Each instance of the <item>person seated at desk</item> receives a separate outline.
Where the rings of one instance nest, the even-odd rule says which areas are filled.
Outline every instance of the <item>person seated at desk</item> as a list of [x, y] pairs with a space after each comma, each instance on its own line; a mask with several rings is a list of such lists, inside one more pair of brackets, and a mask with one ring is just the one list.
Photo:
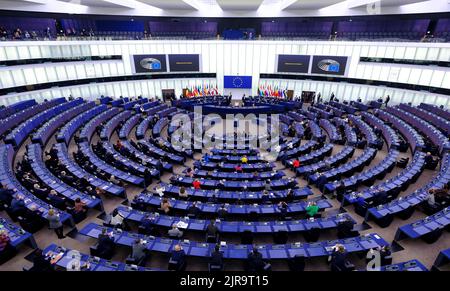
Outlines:
[[131, 145], [133, 147], [139, 150], [141, 150], [140, 146], [141, 145], [137, 143], [133, 140], [129, 140], [129, 142]]
[[25, 220], [31, 222], [38, 222], [42, 221], [42, 211], [40, 211], [36, 205], [32, 205], [26, 212], [24, 216]]
[[333, 247], [333, 248], [332, 252], [328, 259], [328, 260], [330, 264], [331, 271], [348, 271], [349, 269], [348, 270], [347, 252], [343, 244], [338, 244]]
[[161, 202], [159, 210], [163, 211], [166, 214], [168, 214], [172, 206], [168, 198], [166, 196]]
[[218, 198], [217, 198], [216, 194], [212, 194], [212, 196], [208, 198], [208, 203], [216, 203], [218, 202]]
[[300, 161], [298, 159], [294, 159], [292, 162], [292, 166], [295, 170], [296, 169], [300, 167]]
[[30, 188], [34, 187], [34, 185], [39, 183], [40, 182], [33, 178], [29, 172], [25, 172], [21, 173], [18, 171], [17, 174], [18, 177], [22, 176], [22, 178], [21, 180], [26, 188]]
[[281, 179], [283, 177], [283, 173], [281, 171], [273, 170], [273, 172], [271, 174], [271, 179]]
[[264, 186], [264, 190], [265, 190], [269, 192], [272, 190], [271, 185], [271, 180], [269, 179], [268, 178], [265, 182]]
[[220, 179], [222, 180], [218, 180], [216, 184], [216, 189], [225, 189], [225, 184], [226, 180], [224, 179]]
[[295, 133], [295, 129], [293, 125], [291, 123], [288, 128], [288, 134], [290, 137], [294, 137], [296, 132]]
[[10, 207], [10, 211], [12, 215], [16, 217], [24, 215], [25, 211], [26, 213], [25, 201], [24, 203], [24, 198], [22, 195], [16, 194], [14, 198], [12, 199]]
[[47, 256], [43, 254], [42, 250], [38, 249], [37, 248], [33, 255], [33, 265], [29, 270], [29, 271], [36, 272], [46, 272], [55, 271], [54, 267]]
[[441, 205], [442, 208], [449, 206], [450, 202], [450, 193], [449, 189], [450, 187], [450, 183], [446, 183], [443, 188], [437, 189], [434, 192], [435, 198], [435, 202], [440, 205]]
[[341, 201], [345, 192], [345, 188], [346, 189], [344, 181], [341, 180], [337, 186], [336, 185], [335, 190], [332, 195], [332, 198], [337, 198], [339, 202], [340, 201]]
[[85, 177], [80, 178], [77, 183], [78, 187], [81, 189], [86, 189], [91, 186], [91, 185], [88, 180], [89, 178], [87, 176], [83, 176]]
[[6, 186], [0, 183], [0, 202], [1, 204], [0, 209], [2, 209], [1, 207], [4, 205], [10, 206], [12, 199], [14, 191], [7, 188], [6, 187]]
[[328, 181], [327, 177], [322, 173], [320, 173], [318, 174], [317, 183], [316, 181], [317, 186], [319, 189], [323, 189], [324, 186]]
[[123, 186], [123, 184], [120, 180], [116, 179], [117, 178], [113, 175], [111, 175], [109, 179], [109, 183], [110, 182], [114, 184], [119, 186]]
[[[97, 192], [95, 188], [94, 190], [93, 188], [89, 186], [90, 187], [87, 187], [84, 191], [87, 195], [98, 198], [100, 198], [100, 197]], [[97, 186], [96, 188], [98, 188]]]
[[73, 184], [76, 180], [76, 178], [71, 175], [67, 174], [66, 171], [61, 171], [59, 176], [60, 178], [60, 179], [69, 184]]
[[261, 197], [261, 202], [264, 203], [270, 203], [270, 198], [269, 191], [265, 190], [264, 190]]
[[[210, 270], [212, 271], [215, 270], [221, 270], [223, 267], [223, 254], [220, 250], [220, 245], [218, 244], [216, 244], [213, 252], [211, 252], [211, 255], [209, 259]], [[211, 266], [214, 266], [212, 270], [211, 267]]]
[[243, 172], [242, 165], [241, 164], [237, 164], [234, 168], [235, 172], [238, 173], [242, 173]]
[[33, 185], [33, 189], [32, 192], [38, 197], [42, 199], [46, 199], [44, 198], [47, 197], [49, 192], [48, 193], [48, 189], [43, 187], [40, 187], [40, 185], [36, 183], [36, 184]]
[[194, 172], [192, 168], [188, 167], [186, 171], [186, 176], [192, 178], [194, 177]]
[[47, 168], [55, 170], [58, 168], [58, 160], [55, 158], [48, 155], [46, 155], [45, 158], [45, 162], [44, 162]]
[[168, 232], [168, 236], [172, 238], [181, 238], [183, 235], [183, 231], [179, 230], [177, 226], [177, 224], [173, 224], [171, 229]]
[[146, 183], [150, 182], [152, 179], [152, 175], [150, 169], [145, 165], [147, 165], [146, 162], [143, 162], [142, 164], [145, 168], [143, 173], [143, 177]]
[[[100, 198], [100, 196], [104, 196], [106, 193], [106, 191], [99, 187], [96, 187], [95, 190], [95, 195], [93, 196], [97, 196], [95, 197]], [[89, 190], [90, 189], [87, 189], [88, 193], [90, 193]]]
[[388, 193], [385, 188], [381, 187], [380, 187], [375, 196], [374, 202], [378, 205], [380, 204], [384, 204], [388, 202]]
[[182, 200], [186, 200], [189, 196], [184, 186], [182, 186], [179, 188], [179, 192], [178, 194], [179, 198], [184, 199]]
[[189, 206], [187, 210], [188, 212], [188, 217], [195, 218], [201, 213], [200, 209], [197, 205], [197, 203], [198, 202], [194, 201], [191, 206]]
[[121, 151], [122, 147], [123, 149], [123, 145], [120, 140], [120, 139], [118, 139], [115, 145], [116, 150]]
[[55, 206], [54, 207], [59, 209], [62, 210], [66, 209], [66, 206], [65, 199], [58, 196], [56, 191], [52, 189], [49, 194], [48, 197], [48, 199], [51, 205]]
[[193, 186], [195, 190], [201, 189], [201, 182], [197, 179], [195, 179], [192, 183]]
[[144, 244], [143, 240], [139, 238], [138, 238], [133, 242], [132, 247], [132, 251], [131, 256], [137, 264], [143, 264], [143, 263], [147, 256], [147, 251], [146, 244]]
[[243, 164], [247, 164], [248, 163], [248, 159], [246, 155], [244, 155], [241, 159], [241, 163]]
[[384, 267], [384, 265], [388, 265], [392, 263], [392, 253], [391, 249], [389, 245], [384, 245], [386, 246], [379, 247], [378, 250], [380, 254], [381, 259], [381, 263]]
[[160, 184], [158, 184], [155, 188], [155, 192], [161, 197], [165, 196], [164, 195], [165, 187]]
[[210, 157], [208, 153], [206, 153], [203, 157], [203, 162], [205, 163], [209, 163], [210, 161]]
[[346, 217], [345, 217], [337, 223], [338, 238], [341, 239], [345, 238], [352, 237], [358, 234], [358, 232], [353, 230], [354, 226], [354, 222]]
[[287, 203], [283, 201], [280, 201], [278, 205], [278, 208], [280, 212], [280, 216], [283, 220], [285, 219], [287, 215], [288, 207]]
[[294, 189], [288, 189], [286, 196], [286, 201], [291, 202], [293, 202], [295, 198]]
[[263, 257], [256, 246], [254, 246], [252, 252], [249, 253], [247, 259], [246, 271], [249, 272], [259, 272], [263, 271], [265, 266], [265, 262], [263, 261]]
[[207, 225], [206, 230], [207, 241], [209, 237], [214, 238], [215, 242], [216, 241], [218, 240], [219, 232], [219, 228], [215, 225], [215, 221], [214, 220], [210, 220], [210, 223]]
[[0, 229], [0, 264], [2, 263], [11, 257], [14, 252], [14, 248], [11, 246], [11, 242], [10, 237], [5, 229]]
[[118, 228], [124, 228], [124, 216], [121, 215], [119, 210], [115, 208], [111, 215], [111, 217], [109, 223], [112, 226]]
[[319, 208], [316, 202], [314, 201], [310, 201], [312, 202], [309, 202], [306, 208], [306, 213], [308, 218], [315, 217], [319, 210]]
[[81, 197], [80, 199], [79, 197], [75, 199], [74, 210], [75, 213], [82, 213], [87, 212], [87, 204], [81, 201]]
[[101, 233], [98, 237], [97, 252], [97, 256], [104, 258], [111, 258], [113, 255], [115, 247], [115, 244], [114, 239], [112, 233], [108, 233], [106, 228], [103, 228]]
[[182, 249], [181, 245], [177, 244], [171, 253], [171, 256], [169, 262], [169, 270], [182, 271], [185, 266], [185, 261], [186, 255], [183, 249]]
[[435, 160], [430, 152], [427, 152], [425, 158], [425, 168], [427, 169], [434, 170], [436, 167], [438, 163], [438, 160]]
[[143, 219], [141, 222], [140, 227], [141, 230], [142, 228], [143, 233], [147, 235], [151, 235], [153, 232], [155, 228], [155, 223], [154, 225], [155, 218], [152, 216], [147, 214]]
[[435, 200], [435, 193], [437, 189], [436, 188], [432, 188], [428, 190], [428, 194], [426, 198], [427, 203], [426, 205], [430, 208], [437, 209], [437, 204]]
[[221, 206], [217, 212], [219, 219], [224, 220], [225, 220], [228, 214], [228, 211], [224, 203], [222, 206], [221, 204]]
[[59, 214], [53, 209], [49, 209], [48, 213], [47, 214], [47, 218], [49, 225], [49, 229], [53, 229], [57, 235], [58, 239], [64, 239], [65, 237], [63, 233], [63, 225], [60, 218]]

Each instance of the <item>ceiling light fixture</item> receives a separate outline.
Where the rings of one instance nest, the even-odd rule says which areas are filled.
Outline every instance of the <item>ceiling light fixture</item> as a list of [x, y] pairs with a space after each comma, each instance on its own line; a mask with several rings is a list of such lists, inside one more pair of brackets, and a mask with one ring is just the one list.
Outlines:
[[264, 0], [258, 8], [257, 13], [262, 16], [270, 16], [268, 15], [276, 16], [283, 10], [288, 7], [294, 3], [298, 1], [299, 0]]
[[216, 1], [217, 0], [181, 0], [184, 2], [197, 10], [201, 12], [207, 13], [210, 15], [211, 13], [214, 14], [222, 13], [223, 11], [222, 9]]

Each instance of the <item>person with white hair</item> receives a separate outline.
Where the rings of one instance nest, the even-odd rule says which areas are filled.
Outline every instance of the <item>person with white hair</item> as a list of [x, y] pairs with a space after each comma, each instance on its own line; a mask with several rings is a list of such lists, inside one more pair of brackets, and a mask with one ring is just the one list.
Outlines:
[[169, 237], [176, 238], [181, 238], [183, 235], [183, 231], [179, 230], [177, 224], [173, 224], [172, 227], [173, 228], [168, 231], [168, 233]]

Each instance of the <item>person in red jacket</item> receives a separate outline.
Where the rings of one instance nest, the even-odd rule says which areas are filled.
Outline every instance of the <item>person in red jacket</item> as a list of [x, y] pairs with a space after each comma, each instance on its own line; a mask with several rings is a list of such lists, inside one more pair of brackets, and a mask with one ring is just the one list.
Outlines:
[[297, 159], [295, 159], [292, 163], [292, 164], [295, 169], [299, 167], [300, 167], [300, 161]]
[[242, 173], [243, 171], [241, 164], [237, 164], [235, 167], [235, 171], [239, 173]]
[[192, 184], [194, 185], [192, 186], [196, 189], [200, 189], [201, 188], [201, 184], [199, 180], [197, 179], [195, 180], [194, 180]]

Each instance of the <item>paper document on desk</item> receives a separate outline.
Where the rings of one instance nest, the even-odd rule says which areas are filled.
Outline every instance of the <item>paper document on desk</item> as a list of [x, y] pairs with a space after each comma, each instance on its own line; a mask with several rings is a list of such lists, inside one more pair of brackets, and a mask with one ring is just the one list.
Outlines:
[[188, 223], [181, 221], [180, 221], [177, 223], [177, 227], [180, 228], [186, 229], [188, 227]]

